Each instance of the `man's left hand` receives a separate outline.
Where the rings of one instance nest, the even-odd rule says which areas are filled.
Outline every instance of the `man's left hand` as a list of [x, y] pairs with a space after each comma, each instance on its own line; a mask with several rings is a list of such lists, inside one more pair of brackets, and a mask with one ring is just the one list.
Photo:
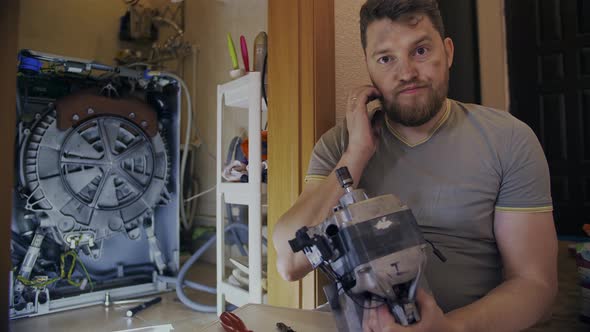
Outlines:
[[387, 305], [383, 305], [373, 309], [368, 309], [364, 311], [363, 324], [363, 332], [422, 332], [457, 332], [461, 331], [459, 325], [454, 321], [445, 316], [442, 310], [438, 305], [432, 295], [419, 288], [416, 299], [417, 305], [422, 319], [418, 323], [405, 327], [396, 323], [394, 318], [390, 312]]

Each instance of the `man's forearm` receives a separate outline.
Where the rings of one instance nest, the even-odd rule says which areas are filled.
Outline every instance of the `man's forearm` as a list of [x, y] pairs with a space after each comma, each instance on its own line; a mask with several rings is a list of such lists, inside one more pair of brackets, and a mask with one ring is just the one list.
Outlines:
[[317, 225], [326, 217], [333, 202], [337, 199], [338, 189], [329, 176], [317, 189], [317, 198], [315, 193], [300, 200], [280, 218], [273, 232], [273, 241], [277, 254], [277, 268], [282, 277], [286, 280], [291, 281], [299, 280], [312, 270], [311, 265], [303, 253], [293, 253], [288, 243], [288, 241], [294, 238], [296, 231], [305, 226], [310, 227]]
[[537, 322], [548, 312], [557, 292], [557, 285], [548, 284], [538, 281], [521, 278], [515, 278], [504, 282], [481, 299], [471, 304], [448, 313], [447, 317], [462, 327], [462, 331], [469, 332], [469, 331], [488, 332], [518, 331], [528, 328]]
[[[344, 192], [337, 179], [333, 171], [321, 184], [310, 193], [306, 193], [299, 198], [295, 205], [282, 216], [275, 227], [273, 234], [273, 242], [278, 255], [277, 268], [284, 279], [291, 280], [297, 280], [303, 277], [311, 270], [311, 266], [302, 252], [296, 254], [291, 251], [288, 241], [294, 237], [297, 230], [304, 226], [315, 226], [322, 222], [328, 215], [333, 207], [337, 204], [338, 200]], [[355, 183], [358, 183], [359, 179], [368, 159], [359, 158], [348, 153], [344, 153], [336, 168], [347, 166]]]

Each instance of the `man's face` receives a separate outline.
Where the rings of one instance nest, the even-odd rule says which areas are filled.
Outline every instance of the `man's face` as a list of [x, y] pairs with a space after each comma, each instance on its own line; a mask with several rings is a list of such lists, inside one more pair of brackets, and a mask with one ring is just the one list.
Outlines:
[[367, 45], [365, 51], [366, 61], [369, 74], [374, 85], [382, 94], [381, 101], [383, 108], [390, 119], [405, 126], [419, 126], [429, 121], [438, 113], [447, 95], [449, 71], [453, 55], [453, 43], [448, 37], [443, 41], [429, 18], [424, 15], [414, 15], [414, 17], [394, 22], [389, 19], [383, 19], [370, 23], [366, 33]]

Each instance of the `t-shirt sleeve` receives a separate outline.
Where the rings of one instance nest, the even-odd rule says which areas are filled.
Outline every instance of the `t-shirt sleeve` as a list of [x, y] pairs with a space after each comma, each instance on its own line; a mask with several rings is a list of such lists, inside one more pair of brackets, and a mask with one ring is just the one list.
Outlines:
[[495, 209], [502, 211], [545, 212], [553, 211], [551, 195], [549, 169], [543, 150], [534, 132], [525, 124], [519, 120], [515, 120], [510, 139], [502, 160], [502, 177]]
[[334, 127], [322, 135], [320, 139], [316, 144], [311, 155], [305, 182], [316, 181], [325, 179], [335, 168], [341, 157], [345, 148], [346, 135], [346, 129], [343, 124]]

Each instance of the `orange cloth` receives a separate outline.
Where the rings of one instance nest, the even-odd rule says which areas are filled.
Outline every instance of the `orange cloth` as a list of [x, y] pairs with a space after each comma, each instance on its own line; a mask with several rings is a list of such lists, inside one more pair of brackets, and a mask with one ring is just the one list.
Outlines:
[[[267, 159], [267, 138], [268, 130], [267, 132], [266, 130], [261, 132], [261, 139], [262, 161], [268, 160]], [[241, 144], [241, 148], [243, 153], [248, 160], [249, 158], [248, 144], [248, 140], [246, 137]]]

